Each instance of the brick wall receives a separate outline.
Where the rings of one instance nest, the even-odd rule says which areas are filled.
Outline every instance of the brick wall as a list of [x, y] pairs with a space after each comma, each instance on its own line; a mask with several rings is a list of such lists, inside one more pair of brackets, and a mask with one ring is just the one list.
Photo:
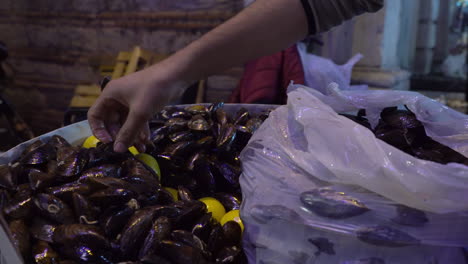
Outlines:
[[23, 117], [33, 128], [34, 132], [39, 135], [56, 128], [60, 127], [64, 112], [69, 104], [75, 86], [79, 83], [87, 83], [96, 82], [99, 78], [90, 65], [90, 60], [96, 56], [113, 55], [122, 50], [128, 50], [135, 45], [139, 45], [146, 49], [161, 53], [171, 53], [183, 47], [207, 31], [233, 15], [242, 8], [242, 0], [62, 0], [1, 0], [0, 5], [0, 40], [5, 42], [10, 50], [9, 62], [15, 69], [14, 83], [3, 93], [12, 102]]

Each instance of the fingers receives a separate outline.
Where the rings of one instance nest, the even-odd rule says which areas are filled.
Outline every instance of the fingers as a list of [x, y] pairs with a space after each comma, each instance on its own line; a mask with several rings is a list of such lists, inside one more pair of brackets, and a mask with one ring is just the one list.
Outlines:
[[[143, 112], [136, 110], [131, 110], [127, 117], [127, 119], [118, 133], [114, 147], [114, 151], [119, 152], [123, 152], [127, 150], [134, 142], [135, 144], [137, 138], [143, 129], [149, 118], [149, 115]], [[141, 146], [136, 146], [139, 147], [145, 148]]]
[[148, 122], [145, 122], [145, 123], [142, 129], [139, 134], [139, 138], [136, 140], [135, 145], [139, 152], [145, 152], [146, 150], [146, 144], [148, 144], [149, 140], [150, 131]]
[[107, 113], [103, 103], [97, 102], [96, 102], [90, 110], [89, 110], [87, 115], [89, 124], [93, 134], [101, 141], [105, 143], [108, 143], [112, 141], [112, 138], [109, 132], [106, 128], [104, 121], [105, 120], [106, 120]]

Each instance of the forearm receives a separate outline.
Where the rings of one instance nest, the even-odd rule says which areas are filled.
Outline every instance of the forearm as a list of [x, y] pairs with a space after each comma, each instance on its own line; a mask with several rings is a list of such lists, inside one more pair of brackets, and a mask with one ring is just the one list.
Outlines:
[[306, 17], [300, 0], [258, 0], [234, 17], [175, 54], [157, 67], [166, 71], [170, 78], [187, 81], [197, 80], [230, 67], [241, 65], [248, 61], [280, 50], [298, 41], [306, 36], [308, 30]]

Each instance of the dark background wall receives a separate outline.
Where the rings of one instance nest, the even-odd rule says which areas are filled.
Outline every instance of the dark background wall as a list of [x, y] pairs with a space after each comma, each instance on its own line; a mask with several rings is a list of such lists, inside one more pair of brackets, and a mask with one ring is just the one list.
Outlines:
[[242, 7], [242, 1], [238, 0], [1, 0], [0, 5], [0, 40], [6, 43], [10, 50], [9, 62], [15, 70], [14, 82], [4, 93], [7, 99], [14, 104], [20, 113], [37, 135], [47, 132], [60, 126], [76, 84], [96, 82], [99, 77], [91, 64], [96, 63], [96, 58], [115, 56], [120, 51], [129, 50], [135, 45], [139, 45], [146, 49], [161, 53], [171, 53], [183, 47], [204, 33], [238, 12]]

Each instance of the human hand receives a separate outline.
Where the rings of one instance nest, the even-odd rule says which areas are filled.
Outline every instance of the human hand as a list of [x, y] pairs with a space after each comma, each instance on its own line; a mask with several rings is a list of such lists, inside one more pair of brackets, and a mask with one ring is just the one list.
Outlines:
[[148, 121], [153, 115], [157, 111], [181, 94], [186, 86], [180, 82], [169, 81], [167, 78], [161, 78], [158, 76], [164, 76], [163, 72], [159, 71], [157, 67], [153, 67], [109, 82], [97, 100], [88, 112], [88, 120], [92, 131], [95, 136], [104, 143], [108, 143], [114, 141], [114, 150], [118, 152], [123, 152], [133, 145], [141, 152], [145, 152], [145, 143], [149, 141], [150, 132], [149, 130]]

